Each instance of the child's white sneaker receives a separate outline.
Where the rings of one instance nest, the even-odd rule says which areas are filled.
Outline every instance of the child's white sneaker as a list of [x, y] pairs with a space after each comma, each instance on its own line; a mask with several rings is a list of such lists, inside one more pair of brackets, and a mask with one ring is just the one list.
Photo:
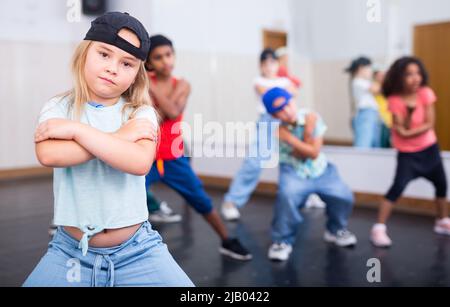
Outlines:
[[392, 245], [392, 241], [387, 234], [387, 229], [386, 225], [382, 224], [378, 224], [374, 225], [371, 231], [371, 234], [370, 239], [373, 245], [377, 247], [379, 247], [386, 248], [391, 246]]
[[292, 246], [288, 244], [284, 243], [273, 243], [269, 249], [268, 254], [268, 258], [273, 261], [287, 261], [292, 251]]
[[434, 229], [435, 233], [442, 235], [446, 235], [450, 236], [450, 218], [444, 218], [436, 221]]
[[181, 221], [183, 217], [179, 214], [175, 214], [171, 208], [169, 207], [167, 203], [163, 201], [163, 202], [160, 203], [160, 207], [159, 210], [155, 211], [156, 212], [149, 213], [149, 221], [155, 223], [176, 223]]
[[325, 241], [329, 243], [333, 243], [340, 247], [348, 247], [356, 245], [357, 241], [357, 239], [355, 235], [349, 231], [347, 230], [340, 230], [335, 234], [333, 234], [328, 231], [325, 231], [324, 238]]
[[326, 204], [322, 200], [317, 194], [311, 194], [307, 199], [305, 207], [308, 208], [313, 208], [322, 209], [326, 208]]
[[221, 212], [225, 220], [230, 221], [234, 221], [239, 219], [240, 218], [240, 214], [238, 209], [237, 208], [233, 203], [229, 202], [225, 202], [222, 204], [221, 211]]

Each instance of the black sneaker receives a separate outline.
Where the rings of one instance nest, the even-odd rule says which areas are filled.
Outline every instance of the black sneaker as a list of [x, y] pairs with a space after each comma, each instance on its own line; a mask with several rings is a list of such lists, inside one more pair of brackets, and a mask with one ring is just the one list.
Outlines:
[[228, 256], [234, 259], [244, 261], [251, 260], [252, 256], [246, 248], [242, 246], [242, 245], [238, 239], [228, 239], [222, 241], [222, 245], [220, 249], [219, 250], [221, 254]]

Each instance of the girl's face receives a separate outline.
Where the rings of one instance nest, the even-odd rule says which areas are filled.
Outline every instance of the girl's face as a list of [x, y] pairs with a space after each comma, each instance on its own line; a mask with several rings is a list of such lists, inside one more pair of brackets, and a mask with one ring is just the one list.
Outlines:
[[404, 77], [404, 88], [406, 92], [411, 93], [416, 92], [420, 87], [422, 83], [423, 79], [421, 73], [420, 68], [417, 64], [413, 63], [407, 66]]
[[148, 63], [148, 66], [154, 70], [156, 74], [167, 77], [171, 76], [175, 63], [175, 54], [173, 48], [168, 45], [166, 46], [160, 46], [156, 48], [151, 52]]
[[356, 74], [357, 77], [367, 79], [372, 79], [373, 75], [373, 70], [371, 66], [361, 66], [358, 70]]
[[291, 100], [282, 110], [274, 114], [274, 117], [282, 121], [283, 122], [291, 124], [295, 123], [297, 120], [297, 111], [296, 106], [293, 100]]
[[261, 72], [264, 77], [269, 78], [274, 78], [277, 76], [279, 68], [279, 64], [278, 60], [271, 58], [269, 58], [267, 59], [261, 63]]
[[379, 71], [375, 73], [374, 78], [375, 81], [381, 84], [383, 83], [385, 79], [386, 73], [382, 71]]
[[[141, 64], [140, 60], [119, 48], [102, 42], [93, 42], [87, 53], [86, 61], [84, 69], [84, 77], [88, 86], [90, 98], [97, 102], [104, 102], [108, 103], [116, 99], [124, 93], [134, 82]], [[119, 32], [119, 36], [126, 40], [133, 45], [139, 48], [140, 42], [137, 36], [129, 30], [124, 29]]]

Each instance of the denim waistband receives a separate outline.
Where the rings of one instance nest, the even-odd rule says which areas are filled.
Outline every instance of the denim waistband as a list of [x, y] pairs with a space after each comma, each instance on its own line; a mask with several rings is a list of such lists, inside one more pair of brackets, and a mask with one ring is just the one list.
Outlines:
[[[133, 235], [128, 240], [117, 246], [104, 248], [90, 247], [86, 248], [86, 254], [83, 250], [83, 256], [86, 256], [87, 252], [92, 252], [90, 253], [105, 255], [109, 255], [113, 254], [132, 243], [136, 238], [144, 229], [147, 230], [152, 227], [148, 221], [145, 221]], [[66, 231], [65, 231], [64, 227], [60, 226], [54, 238], [55, 241], [60, 239], [74, 248], [82, 249], [82, 241], [79, 241], [74, 238]]]
[[[115, 282], [115, 266], [114, 261], [110, 258], [116, 253], [130, 245], [135, 241], [139, 240], [139, 236], [150, 232], [151, 228], [151, 224], [146, 220], [133, 235], [133, 236], [120, 245], [106, 248], [100, 248], [90, 247], [83, 251], [82, 252], [83, 256], [88, 256], [92, 265], [91, 287], [97, 287], [102, 279], [99, 278], [102, 268], [103, 261], [106, 263], [107, 274], [106, 285], [108, 287], [113, 287]], [[82, 248], [83, 240], [78, 241], [69, 234], [63, 227], [59, 227], [57, 233], [56, 233], [52, 242], [56, 243], [61, 242], [74, 250]]]

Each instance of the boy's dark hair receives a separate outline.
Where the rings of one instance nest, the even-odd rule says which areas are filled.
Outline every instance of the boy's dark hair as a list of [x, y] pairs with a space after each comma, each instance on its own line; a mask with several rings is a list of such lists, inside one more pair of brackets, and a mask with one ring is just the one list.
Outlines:
[[429, 82], [429, 77], [424, 65], [420, 59], [413, 57], [403, 57], [394, 62], [394, 64], [390, 68], [386, 75], [385, 80], [382, 87], [383, 94], [386, 98], [392, 95], [401, 94], [405, 92], [404, 83], [407, 68], [410, 64], [414, 64], [418, 65], [422, 78], [422, 82], [421, 86], [427, 86]]
[[150, 47], [146, 63], [145, 64], [147, 71], [151, 71], [154, 70], [150, 66], [149, 64], [150, 56], [155, 49], [162, 46], [169, 46], [174, 52], [174, 47], [172, 41], [168, 38], [162, 35], [158, 34], [150, 37]]
[[352, 76], [358, 71], [360, 67], [368, 66], [372, 65], [372, 62], [368, 57], [362, 56], [352, 61], [349, 67], [345, 69], [346, 72], [351, 74]]
[[153, 50], [159, 47], [164, 46], [168, 46], [174, 49], [174, 47], [172, 41], [168, 38], [162, 35], [157, 34], [159, 35], [150, 36], [150, 47], [149, 54], [151, 54]]
[[267, 48], [263, 50], [260, 56], [260, 63], [262, 63], [269, 59], [279, 60], [278, 59], [278, 58], [275, 51], [271, 48]]

